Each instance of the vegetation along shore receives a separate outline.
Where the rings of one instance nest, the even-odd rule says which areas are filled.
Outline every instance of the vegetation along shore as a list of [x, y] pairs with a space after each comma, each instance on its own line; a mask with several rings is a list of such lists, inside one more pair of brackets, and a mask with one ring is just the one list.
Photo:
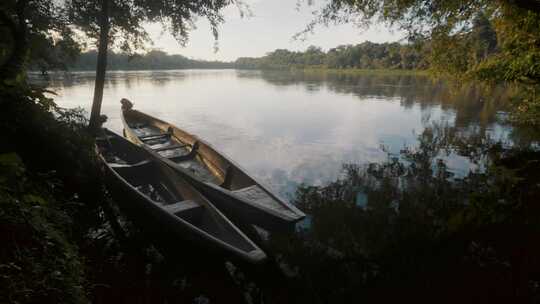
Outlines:
[[[538, 303], [540, 299], [540, 115], [540, 4], [539, 0], [412, 0], [354, 1], [332, 0], [299, 2], [299, 10], [313, 10], [313, 19], [296, 38], [316, 33], [319, 26], [351, 24], [364, 29], [377, 24], [404, 32], [400, 41], [379, 43], [355, 41], [325, 50], [314, 45], [301, 52], [281, 47], [262, 56], [242, 57], [230, 62], [193, 59], [159, 50], [149, 51], [149, 23], [167, 31], [181, 45], [186, 47], [197, 20], [205, 19], [211, 36], [217, 40], [231, 4], [243, 17], [252, 13], [244, 2], [232, 0], [136, 1], [102, 0], [39, 1], [35, 0], [4, 0], [0, 4], [0, 197], [0, 303], [354, 303], [358, 302], [473, 303]], [[96, 137], [104, 138], [102, 104], [107, 97], [107, 70], [174, 69], [229, 69], [258, 70], [275, 85], [266, 97], [276, 101], [281, 79], [272, 78], [272, 69], [310, 74], [343, 74], [343, 79], [331, 76], [334, 85], [341, 80], [345, 90], [335, 92], [352, 95], [365, 74], [379, 74], [375, 85], [394, 75], [410, 77], [432, 75], [450, 80], [458, 89], [442, 91], [443, 97], [459, 91], [464, 107], [482, 113], [496, 113], [508, 129], [486, 127], [482, 125], [460, 125], [460, 119], [432, 121], [430, 115], [449, 105], [443, 103], [429, 115], [421, 115], [423, 128], [414, 134], [414, 142], [404, 143], [397, 152], [381, 146], [385, 159], [370, 158], [364, 163], [343, 163], [340, 177], [328, 183], [299, 183], [289, 198], [308, 218], [292, 232], [268, 233], [240, 221], [234, 223], [268, 255], [268, 261], [257, 266], [205, 251], [183, 239], [167, 247], [119, 208], [121, 198], [113, 197], [96, 149]], [[55, 103], [55, 92], [31, 82], [29, 72], [96, 70], [96, 76], [87, 99], [79, 108], [65, 109]], [[491, 108], [489, 93], [474, 104], [469, 100], [483, 92], [498, 93], [502, 85], [512, 104], [502, 110]], [[467, 171], [457, 175], [448, 156], [473, 163]], [[223, 168], [221, 183], [236, 191], [231, 182], [232, 173]], [[385, 105], [412, 105], [409, 98], [392, 98]], [[155, 107], [162, 101], [160, 88], [150, 94]], [[336, 104], [329, 93], [321, 98], [330, 103], [320, 121]], [[282, 140], [265, 144], [288, 146], [292, 137], [285, 134]], [[214, 89], [214, 85], [201, 85], [197, 97]], [[373, 117], [393, 111], [390, 107], [371, 113]], [[353, 133], [378, 141], [378, 137], [348, 129]], [[386, 124], [401, 128], [389, 113]], [[314, 137], [324, 126], [301, 134]], [[241, 122], [256, 130], [251, 120], [242, 116]], [[395, 85], [396, 96], [410, 88]], [[230, 121], [229, 117], [214, 123], [221, 127]], [[460, 91], [459, 87], [472, 84], [474, 89]], [[495, 136], [509, 132], [507, 141]], [[435, 97], [426, 92], [426, 105]], [[174, 135], [173, 131], [163, 130], [163, 137]], [[321, 166], [333, 159], [329, 154]], [[136, 96], [139, 86], [130, 87]], [[364, 157], [376, 154], [365, 150]], [[89, 114], [80, 107], [91, 107]], [[519, 143], [520, 135], [529, 139]]]

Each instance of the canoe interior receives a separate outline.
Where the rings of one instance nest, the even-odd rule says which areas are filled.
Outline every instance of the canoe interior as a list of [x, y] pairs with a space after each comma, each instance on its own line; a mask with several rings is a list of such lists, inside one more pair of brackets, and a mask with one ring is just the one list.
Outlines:
[[[177, 128], [173, 128], [167, 123], [154, 119], [148, 119], [149, 117], [137, 111], [124, 111], [125, 119], [133, 133], [143, 142], [149, 146], [162, 156], [170, 159], [190, 171], [202, 180], [215, 184], [232, 191], [252, 186], [257, 184], [253, 179], [223, 157], [209, 146], [192, 135]], [[195, 142], [199, 142], [195, 157], [187, 159], [181, 157], [186, 156], [193, 148]]]
[[[257, 206], [271, 210], [297, 220], [304, 217], [303, 213], [288, 206], [264, 188], [241, 169], [217, 152], [211, 146], [200, 140], [195, 136], [158, 119], [135, 110], [123, 111], [124, 121], [138, 141], [147, 145], [163, 157], [167, 158], [190, 172], [200, 180], [214, 184], [229, 191], [236, 196], [248, 201]], [[195, 146], [197, 149], [191, 153]]]
[[[171, 138], [171, 136], [167, 135], [159, 137], [146, 137], [152, 135], [145, 135], [148, 134], [164, 134], [157, 127], [151, 126], [143, 126], [140, 124], [136, 124], [133, 130], [138, 137], [147, 138], [142, 140], [153, 149], [158, 151], [156, 152], [164, 157], [174, 160], [190, 153], [193, 146], [185, 143], [179, 144]], [[201, 157], [195, 157], [175, 162], [188, 170], [204, 181], [216, 184], [221, 184], [224, 180], [220, 174], [215, 174], [215, 172], [210, 170]]]
[[96, 142], [99, 152], [112, 170], [118, 174], [124, 181], [154, 204], [171, 214], [185, 221], [210, 235], [244, 251], [249, 252], [257, 249], [253, 244], [245, 239], [222, 215], [217, 213], [213, 207], [209, 205], [205, 198], [187, 182], [181, 178], [172, 170], [166, 166], [149, 158], [147, 152], [119, 136], [110, 134], [105, 137], [98, 138]]

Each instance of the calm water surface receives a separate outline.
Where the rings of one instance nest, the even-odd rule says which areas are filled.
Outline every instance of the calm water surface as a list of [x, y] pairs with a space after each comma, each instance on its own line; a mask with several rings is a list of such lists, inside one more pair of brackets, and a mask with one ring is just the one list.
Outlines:
[[[505, 100], [505, 91], [493, 91], [486, 97], [477, 89], [453, 89], [444, 83], [423, 77], [407, 76], [366, 76], [303, 74], [287, 72], [272, 72], [225, 70], [177, 70], [173, 71], [145, 71], [109, 72], [105, 88], [102, 112], [108, 116], [107, 127], [117, 132], [122, 132], [119, 99], [128, 98], [135, 104], [135, 108], [160, 118], [201, 137], [229, 156], [261, 181], [285, 197], [291, 194], [299, 183], [321, 184], [338, 178], [343, 163], [365, 163], [387, 159], [387, 152], [396, 154], [405, 146], [415, 146], [417, 134], [433, 124], [445, 124], [459, 127], [466, 131], [479, 129], [493, 137], [508, 141], [514, 134], [513, 129], [499, 122]], [[93, 94], [94, 74], [90, 72], [79, 72], [68, 75], [54, 75], [48, 83], [49, 88], [57, 92], [56, 102], [62, 107], [81, 107], [89, 111]], [[459, 175], [478, 168], [461, 156], [444, 156], [449, 162], [449, 166]]]

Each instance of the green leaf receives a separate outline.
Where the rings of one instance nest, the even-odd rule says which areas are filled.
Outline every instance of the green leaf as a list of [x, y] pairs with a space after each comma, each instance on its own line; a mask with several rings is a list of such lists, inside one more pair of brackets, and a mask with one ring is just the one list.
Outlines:
[[25, 194], [27, 195], [23, 195], [23, 201], [30, 204], [34, 204], [36, 203], [43, 206], [47, 204], [47, 201], [43, 198], [40, 196], [32, 194]]
[[20, 157], [15, 153], [5, 153], [0, 155], [0, 183], [5, 183], [9, 178], [18, 177], [24, 173], [24, 165]]

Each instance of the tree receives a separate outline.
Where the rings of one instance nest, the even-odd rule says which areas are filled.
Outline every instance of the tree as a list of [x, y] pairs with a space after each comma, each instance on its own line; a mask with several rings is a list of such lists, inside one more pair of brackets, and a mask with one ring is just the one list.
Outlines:
[[110, 45], [116, 46], [127, 52], [131, 52], [144, 46], [150, 40], [143, 26], [144, 22], [158, 22], [171, 32], [181, 45], [185, 45], [188, 39], [189, 30], [194, 27], [194, 21], [197, 16], [205, 17], [210, 23], [213, 35], [217, 39], [218, 32], [217, 27], [224, 20], [220, 12], [224, 7], [234, 3], [239, 3], [239, 8], [242, 13], [242, 2], [234, 0], [207, 0], [199, 1], [195, 0], [143, 1], [97, 0], [89, 1], [85, 0], [72, 0], [66, 2], [72, 22], [85, 32], [87, 36], [95, 39], [98, 47], [98, 60], [96, 70], [96, 81], [89, 128], [94, 129], [98, 126], [107, 62], [107, 51]]
[[[537, 52], [539, 48], [537, 42], [540, 37], [540, 32], [537, 27], [540, 17], [540, 1], [506, 0], [449, 0], [385, 0], [381, 1], [339, 0], [328, 0], [326, 5], [312, 22], [307, 27], [305, 31], [299, 34], [310, 32], [317, 24], [344, 23], [354, 23], [360, 26], [368, 26], [377, 22], [384, 23], [406, 31], [410, 39], [428, 39], [439, 51], [446, 50], [446, 54], [434, 54], [442, 56], [450, 55], [459, 56], [463, 55], [448, 45], [467, 51], [474, 47], [477, 52], [474, 57], [480, 61], [486, 60], [497, 54], [496, 47], [498, 43], [504, 47], [506, 40], [526, 40], [526, 46], [528, 53]], [[466, 62], [467, 71], [472, 70], [474, 64]], [[463, 73], [463, 68], [456, 68], [455, 72]], [[464, 64], [458, 60], [457, 65]], [[465, 54], [467, 57], [472, 54]]]
[[535, 112], [533, 120], [527, 119], [531, 123], [540, 124], [540, 51], [540, 1], [512, 0], [389, 0], [374, 1], [354, 0], [328, 0], [323, 8], [300, 35], [310, 32], [319, 24], [327, 25], [334, 23], [354, 23], [359, 26], [367, 27], [377, 22], [401, 29], [408, 33], [409, 39], [424, 40], [429, 43], [431, 68], [437, 72], [464, 78], [473, 78], [496, 82], [511, 82], [515, 84], [525, 86], [527, 92], [526, 96], [521, 96], [521, 112], [529, 114]]
[[320, 47], [313, 46], [309, 46], [304, 53], [304, 64], [307, 65], [319, 65], [323, 64], [325, 54]]
[[497, 36], [492, 24], [485, 14], [479, 13], [473, 20], [472, 30], [470, 37], [475, 42], [474, 51], [474, 55], [476, 63], [480, 62], [487, 57], [495, 52], [497, 47]]
[[426, 46], [425, 42], [421, 41], [412, 41], [408, 44], [392, 43], [374, 43], [368, 41], [355, 45], [341, 45], [335, 48], [329, 50], [325, 53], [321, 48], [313, 46], [308, 47], [305, 52], [294, 52], [283, 49], [277, 49], [260, 58], [240, 58], [235, 62], [236, 68], [259, 69], [281, 69], [315, 67], [319, 67], [324, 66], [328, 68], [342, 69], [347, 68], [380, 69], [423, 69], [427, 68], [425, 61], [425, 55], [422, 49]]
[[63, 66], [67, 62], [73, 59], [80, 50], [79, 45], [75, 40], [75, 36], [71, 27], [64, 7], [55, 1], [9, 0], [0, 2], [0, 33], [3, 37], [0, 52], [0, 79], [21, 79], [28, 64], [35, 64], [43, 68]]

